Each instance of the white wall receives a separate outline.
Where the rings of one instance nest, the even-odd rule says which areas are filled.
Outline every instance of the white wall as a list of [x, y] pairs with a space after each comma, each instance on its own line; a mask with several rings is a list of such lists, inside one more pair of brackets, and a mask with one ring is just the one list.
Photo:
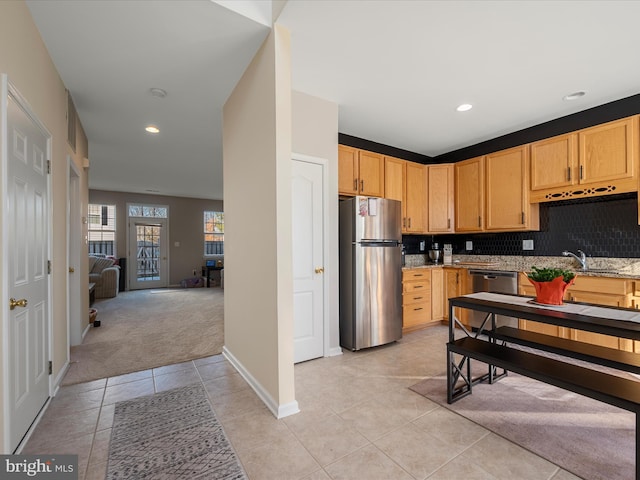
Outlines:
[[[83, 214], [85, 217], [88, 192], [87, 172], [83, 168], [83, 157], [88, 157], [86, 137], [80, 126], [77, 130], [77, 148], [75, 153], [67, 145], [66, 92], [63, 84], [34, 23], [25, 1], [0, 1], [0, 72], [8, 75], [9, 80], [26, 100], [35, 114], [52, 135], [51, 193], [52, 202], [51, 206], [52, 244], [51, 249], [52, 271], [50, 278], [51, 298], [50, 312], [52, 320], [51, 342], [52, 346], [53, 378], [59, 380], [68, 359], [67, 322], [67, 228], [66, 224], [67, 210], [67, 185], [68, 175], [67, 154], [71, 157], [80, 175], [80, 185]], [[73, 292], [81, 295], [84, 312], [88, 310], [88, 281], [85, 292]], [[2, 395], [0, 395], [0, 427], [4, 433], [5, 424], [3, 416]], [[88, 260], [85, 260], [78, 275], [88, 276]], [[0, 321], [0, 359], [6, 354], [2, 349], [3, 333]], [[0, 452], [5, 452], [4, 436], [0, 436]], [[3, 372], [0, 368], [0, 385], [4, 383]], [[86, 253], [86, 246], [83, 242], [83, 248]], [[1, 241], [5, 234], [0, 234]]]
[[329, 287], [327, 293], [329, 309], [328, 315], [330, 324], [329, 345], [325, 350], [326, 354], [332, 355], [341, 353], [339, 342], [339, 322], [338, 271], [339, 267], [338, 234], [338, 104], [295, 91], [292, 94], [292, 151], [296, 153], [322, 158], [328, 160], [328, 230], [327, 235], [329, 239], [328, 256], [324, 265]]
[[293, 356], [293, 292], [291, 246], [291, 109], [290, 48], [289, 31], [276, 25], [252, 61], [226, 103], [223, 112], [223, 166], [225, 221], [225, 354], [245, 377], [278, 418], [298, 411], [294, 393]]

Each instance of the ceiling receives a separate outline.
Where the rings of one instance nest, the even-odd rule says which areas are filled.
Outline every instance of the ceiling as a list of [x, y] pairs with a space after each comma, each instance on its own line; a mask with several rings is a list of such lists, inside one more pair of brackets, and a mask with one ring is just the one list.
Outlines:
[[[293, 89], [338, 103], [340, 132], [430, 156], [435, 156], [585, 109], [640, 93], [640, 64], [637, 60], [637, 20], [640, 16], [640, 1], [548, 1], [288, 0], [278, 20], [291, 31]], [[90, 142], [90, 188], [222, 199], [221, 107], [269, 30], [266, 24], [225, 8], [235, 2], [187, 1], [46, 1], [28, 0], [29, 8], [65, 84], [69, 89]], [[152, 122], [162, 130], [156, 137], [145, 133], [143, 127]], [[153, 86], [168, 91], [162, 100], [148, 93]], [[565, 95], [584, 90], [586, 95], [574, 101], [562, 100]], [[469, 112], [456, 112], [456, 107], [463, 102], [474, 105]]]

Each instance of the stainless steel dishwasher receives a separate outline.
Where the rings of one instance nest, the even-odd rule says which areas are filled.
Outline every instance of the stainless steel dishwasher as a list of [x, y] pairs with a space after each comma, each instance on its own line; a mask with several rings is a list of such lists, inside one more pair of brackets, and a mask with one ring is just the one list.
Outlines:
[[[472, 292], [486, 292], [510, 294], [517, 294], [518, 289], [517, 280], [518, 273], [513, 271], [470, 270], [469, 273], [472, 279]], [[518, 328], [518, 322], [517, 318], [496, 315], [496, 326], [508, 326]], [[471, 327], [479, 328], [486, 317], [486, 313], [471, 310], [470, 321]]]

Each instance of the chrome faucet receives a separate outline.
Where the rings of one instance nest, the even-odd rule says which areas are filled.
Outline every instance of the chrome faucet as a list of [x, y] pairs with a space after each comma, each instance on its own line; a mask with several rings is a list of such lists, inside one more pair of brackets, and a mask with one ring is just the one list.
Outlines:
[[587, 260], [586, 255], [583, 251], [579, 250], [577, 250], [580, 255], [580, 256], [577, 255], [571, 252], [565, 250], [562, 253], [563, 256], [569, 256], [573, 257], [580, 263], [582, 270], [587, 270]]

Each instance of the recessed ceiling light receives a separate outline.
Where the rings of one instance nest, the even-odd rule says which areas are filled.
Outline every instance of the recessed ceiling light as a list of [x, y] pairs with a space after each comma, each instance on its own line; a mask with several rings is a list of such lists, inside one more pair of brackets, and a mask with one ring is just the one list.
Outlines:
[[154, 125], [149, 125], [144, 129], [149, 133], [156, 134], [160, 131], [158, 127]]
[[584, 91], [578, 91], [567, 95], [563, 97], [563, 99], [568, 101], [575, 100], [584, 96], [587, 93]]
[[456, 109], [457, 111], [462, 112], [467, 111], [473, 108], [474, 107], [470, 104], [460, 104]]
[[167, 96], [167, 92], [164, 90], [160, 88], [150, 88], [150, 90], [149, 90], [153, 97], [154, 96], [159, 98], [163, 98]]

